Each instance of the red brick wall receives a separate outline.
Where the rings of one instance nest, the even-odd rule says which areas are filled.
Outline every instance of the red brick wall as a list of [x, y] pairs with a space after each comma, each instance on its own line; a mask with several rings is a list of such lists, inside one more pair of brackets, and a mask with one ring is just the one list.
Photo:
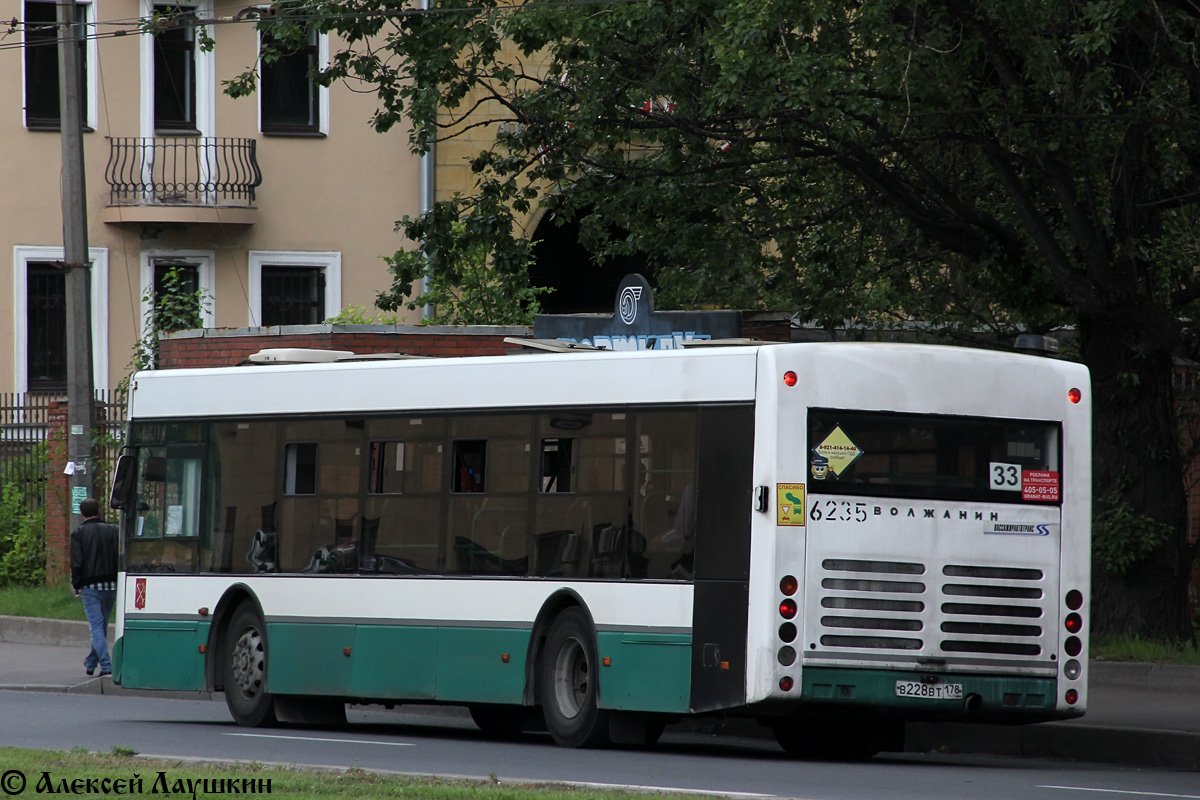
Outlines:
[[379, 326], [335, 326], [337, 330], [328, 330], [329, 326], [311, 326], [318, 329], [310, 333], [273, 333], [264, 328], [262, 334], [246, 328], [233, 331], [209, 330], [171, 335], [160, 341], [159, 367], [164, 369], [237, 365], [259, 350], [273, 348], [303, 348], [345, 350], [361, 354], [398, 352], [413, 355], [444, 356], [501, 355], [515, 347], [502, 341], [506, 337], [529, 337], [530, 329], [521, 327], [503, 328], [489, 327], [474, 331], [469, 328], [444, 332], [418, 328], [388, 332], [373, 330]]
[[46, 585], [53, 585], [70, 578], [69, 543], [71, 515], [69, 478], [63, 471], [68, 459], [68, 407], [65, 402], [51, 401], [48, 416], [47, 447], [48, 479], [46, 490]]

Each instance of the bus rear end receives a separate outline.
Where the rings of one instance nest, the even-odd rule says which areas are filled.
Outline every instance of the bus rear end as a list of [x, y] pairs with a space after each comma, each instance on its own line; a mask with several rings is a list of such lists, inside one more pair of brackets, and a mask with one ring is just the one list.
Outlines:
[[813, 731], [876, 734], [875, 749], [893, 749], [906, 720], [1028, 722], [1077, 716], [1086, 710], [1090, 537], [1090, 395], [1087, 371], [1078, 365], [1024, 355], [928, 346], [833, 344], [763, 349], [759, 360], [759, 419], [772, 418], [778, 434], [761, 438], [755, 464], [775, 503], [756, 529], [751, 617], [760, 634], [749, 693], [781, 715], [773, 721], [784, 748], [802, 750], [814, 743]]

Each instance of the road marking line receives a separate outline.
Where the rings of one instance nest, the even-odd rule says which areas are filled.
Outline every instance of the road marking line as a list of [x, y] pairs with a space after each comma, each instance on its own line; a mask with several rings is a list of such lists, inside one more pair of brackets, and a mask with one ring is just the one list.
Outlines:
[[573, 787], [603, 790], [621, 790], [642, 793], [665, 793], [688, 794], [703, 796], [734, 798], [776, 798], [776, 795], [764, 793], [743, 792], [645, 785], [622, 784], [580, 781], [568, 781], [548, 779], [522, 779], [500, 778], [498, 783], [546, 783], [559, 784]]
[[302, 741], [325, 742], [352, 744], [363, 744], [407, 747], [416, 745], [413, 743], [376, 741], [370, 740], [358, 740], [334, 738], [299, 736], [244, 733], [228, 733], [224, 735], [258, 738], [278, 739]]
[[1084, 787], [1068, 786], [1040, 785], [1036, 788], [1047, 789], [1053, 789], [1114, 794], [1142, 796], [1149, 797], [1178, 798], [1185, 800], [1200, 800], [1200, 795], [1195, 795], [1142, 791], [1124, 790]]

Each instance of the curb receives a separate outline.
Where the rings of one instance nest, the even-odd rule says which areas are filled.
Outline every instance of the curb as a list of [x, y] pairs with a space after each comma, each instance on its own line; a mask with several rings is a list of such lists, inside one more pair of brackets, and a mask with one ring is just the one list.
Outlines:
[[1092, 661], [1089, 666], [1090, 678], [1096, 684], [1114, 688], [1193, 693], [1200, 694], [1200, 667], [1182, 665], [1118, 662]]
[[[61, 646], [73, 646], [88, 640], [90, 635], [90, 625], [85, 621], [51, 619], [5, 615], [0, 615], [0, 642]], [[110, 624], [108, 629], [110, 642], [115, 639], [114, 626]]]

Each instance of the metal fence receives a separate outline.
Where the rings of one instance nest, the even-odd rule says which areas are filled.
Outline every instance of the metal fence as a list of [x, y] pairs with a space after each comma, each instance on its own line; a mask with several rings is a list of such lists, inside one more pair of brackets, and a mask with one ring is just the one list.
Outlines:
[[[0, 393], [0, 485], [15, 484], [31, 507], [45, 507], [45, 494], [51, 467], [49, 460], [50, 416], [51, 402], [58, 399], [58, 395], [43, 393]], [[120, 390], [96, 391], [97, 436], [94, 442], [93, 462], [98, 493], [110, 474], [123, 440], [126, 409], [126, 393]]]
[[183, 205], [252, 207], [255, 201], [255, 190], [263, 182], [256, 156], [256, 140], [247, 138], [213, 137], [109, 137], [110, 153], [105, 175], [110, 191], [109, 205]]

